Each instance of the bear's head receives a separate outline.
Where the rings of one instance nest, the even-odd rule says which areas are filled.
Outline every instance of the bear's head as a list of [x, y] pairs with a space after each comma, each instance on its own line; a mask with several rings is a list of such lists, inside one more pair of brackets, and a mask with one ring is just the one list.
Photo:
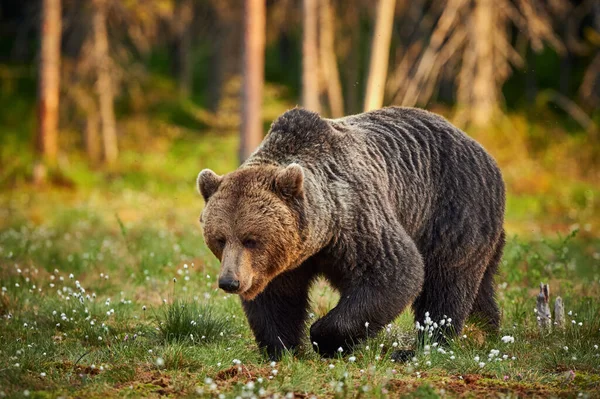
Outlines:
[[301, 211], [304, 201], [304, 171], [299, 164], [291, 164], [286, 167], [267, 165], [244, 167], [221, 177], [209, 169], [201, 170], [197, 180], [198, 189], [206, 203], [200, 218], [204, 239], [209, 248], [221, 262], [221, 268], [219, 276], [219, 287], [228, 292], [239, 294], [244, 300], [251, 300], [261, 293], [272, 279], [283, 272], [298, 266], [302, 252]]

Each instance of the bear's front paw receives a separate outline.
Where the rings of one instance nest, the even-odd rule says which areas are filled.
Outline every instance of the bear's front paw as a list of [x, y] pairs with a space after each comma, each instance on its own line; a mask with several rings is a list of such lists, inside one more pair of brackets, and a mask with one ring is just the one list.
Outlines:
[[310, 337], [314, 350], [321, 355], [325, 357], [332, 357], [339, 353], [347, 352], [351, 347], [347, 341], [346, 337], [328, 323], [326, 319], [320, 319], [310, 327]]

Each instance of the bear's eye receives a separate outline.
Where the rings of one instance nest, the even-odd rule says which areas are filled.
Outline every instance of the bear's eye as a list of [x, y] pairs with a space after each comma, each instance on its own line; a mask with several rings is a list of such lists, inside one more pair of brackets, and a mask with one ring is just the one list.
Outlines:
[[224, 238], [219, 238], [215, 241], [217, 245], [221, 249], [225, 247], [226, 243], [226, 239]]
[[242, 242], [242, 244], [245, 248], [250, 249], [256, 248], [257, 246], [257, 241], [253, 239], [244, 239]]

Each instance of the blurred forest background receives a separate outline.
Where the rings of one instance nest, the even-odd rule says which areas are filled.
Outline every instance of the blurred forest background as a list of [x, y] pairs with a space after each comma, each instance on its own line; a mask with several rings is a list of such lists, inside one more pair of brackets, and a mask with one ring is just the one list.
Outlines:
[[499, 161], [509, 189], [508, 229], [515, 232], [567, 231], [577, 227], [586, 235], [598, 229], [600, 206], [600, 2], [596, 0], [351, 0], [0, 0], [0, 184], [7, 204], [19, 193], [119, 193], [126, 189], [163, 197], [192, 198], [195, 174], [205, 166], [223, 173], [235, 168], [260, 142], [271, 121], [287, 109], [299, 104], [331, 118], [391, 105], [418, 106], [442, 114], [480, 141]]

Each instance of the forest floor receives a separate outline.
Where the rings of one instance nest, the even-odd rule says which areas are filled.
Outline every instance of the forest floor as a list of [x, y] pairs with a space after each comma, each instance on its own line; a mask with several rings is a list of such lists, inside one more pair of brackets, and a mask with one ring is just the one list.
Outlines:
[[[203, 243], [198, 218], [203, 205], [194, 188], [195, 174], [206, 164], [222, 173], [235, 167], [235, 138], [227, 137], [205, 137], [193, 145], [173, 143], [168, 152], [156, 157], [124, 152], [122, 166], [108, 175], [71, 166], [69, 179], [56, 179], [52, 187], [34, 187], [19, 183], [0, 195], [0, 396], [23, 397], [201, 396], [206, 397], [442, 397], [600, 397], [600, 226], [597, 219], [598, 187], [575, 188], [584, 194], [583, 205], [574, 205], [568, 220], [562, 211], [548, 213], [557, 198], [536, 199], [531, 195], [514, 196], [510, 184], [507, 223], [509, 238], [497, 282], [499, 302], [504, 316], [499, 337], [485, 337], [475, 324], [469, 324], [461, 336], [444, 349], [430, 345], [407, 364], [393, 363], [389, 354], [396, 348], [410, 348], [415, 335], [412, 315], [408, 309], [385, 331], [362, 344], [353, 353], [326, 360], [320, 358], [308, 347], [273, 364], [263, 358], [257, 349], [237, 297], [217, 290], [218, 262]], [[552, 299], [561, 295], [568, 313], [566, 329], [540, 333], [536, 323], [535, 300], [541, 282], [550, 283]], [[336, 305], [337, 295], [322, 281], [312, 289], [312, 322]]]

